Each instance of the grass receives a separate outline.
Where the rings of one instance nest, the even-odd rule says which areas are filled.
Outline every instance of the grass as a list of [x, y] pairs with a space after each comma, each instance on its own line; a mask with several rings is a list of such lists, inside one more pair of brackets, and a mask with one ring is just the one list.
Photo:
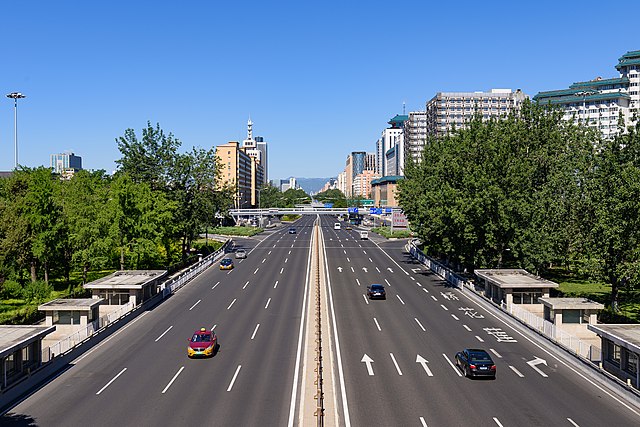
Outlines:
[[406, 229], [398, 230], [394, 230], [392, 234], [390, 227], [377, 227], [370, 230], [386, 238], [406, 238], [411, 237], [411, 231]]
[[262, 232], [264, 229], [257, 227], [217, 227], [209, 230], [210, 233], [229, 236], [253, 236]]
[[281, 219], [282, 222], [291, 222], [295, 221], [300, 218], [301, 218], [301, 215], [283, 215]]

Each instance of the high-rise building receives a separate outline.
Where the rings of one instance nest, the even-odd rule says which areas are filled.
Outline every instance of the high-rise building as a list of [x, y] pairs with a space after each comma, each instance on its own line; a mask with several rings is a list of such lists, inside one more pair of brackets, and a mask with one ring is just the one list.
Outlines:
[[253, 133], [253, 123], [250, 118], [247, 123], [247, 139], [243, 140], [243, 144], [242, 147], [248, 155], [257, 160], [262, 166], [264, 172], [262, 180], [259, 184], [259, 187], [268, 184], [267, 162], [267, 143], [265, 142], [263, 137], [256, 137], [254, 140]]
[[640, 108], [640, 51], [629, 51], [619, 58], [616, 68], [619, 73], [619, 77], [607, 79], [599, 77], [592, 80], [574, 83], [567, 89], [539, 92], [533, 99], [542, 105], [549, 104], [559, 107], [564, 113], [564, 120], [574, 120], [592, 127], [599, 129], [604, 137], [614, 137], [618, 132], [618, 120], [622, 117], [625, 127], [633, 124]]
[[421, 154], [427, 139], [427, 111], [419, 111], [417, 112], [409, 112], [407, 121], [404, 123], [403, 136], [403, 143], [404, 147], [403, 152], [403, 168], [407, 158], [411, 157], [414, 162], [420, 162]]
[[258, 205], [258, 190], [264, 180], [264, 172], [262, 166], [256, 158], [251, 156], [246, 152], [244, 147], [240, 147], [240, 143], [236, 141], [231, 141], [226, 144], [220, 145], [216, 147], [216, 156], [220, 159], [221, 163], [222, 180], [221, 185], [228, 185], [235, 189], [236, 193], [236, 208], [243, 208], [254, 207]]
[[69, 152], [65, 152], [67, 153], [53, 154], [50, 155], [50, 166], [54, 173], [59, 174], [72, 174], [77, 171], [82, 170], [82, 158], [73, 154], [75, 153]]
[[439, 92], [426, 104], [427, 114], [427, 131], [429, 136], [439, 136], [444, 135], [454, 128], [458, 129], [465, 128], [467, 124], [473, 117], [477, 113], [481, 114], [483, 119], [487, 120], [494, 117], [504, 117], [513, 112], [518, 112], [527, 96], [519, 88], [515, 92], [510, 89], [492, 89], [488, 92]]
[[368, 169], [370, 170], [365, 170], [356, 176], [353, 181], [353, 196], [359, 196], [364, 198], [368, 198], [371, 194], [371, 182], [376, 179], [380, 178], [380, 175], [372, 169]]
[[[382, 176], [388, 175], [389, 174], [386, 168], [387, 162], [386, 158], [387, 152], [403, 142], [403, 130], [404, 124], [408, 119], [408, 115], [397, 115], [389, 120], [388, 124], [392, 126], [383, 130], [380, 139], [379, 138], [376, 144], [375, 161], [375, 171]], [[395, 152], [403, 151], [404, 146]], [[399, 156], [397, 160], [401, 160]]]

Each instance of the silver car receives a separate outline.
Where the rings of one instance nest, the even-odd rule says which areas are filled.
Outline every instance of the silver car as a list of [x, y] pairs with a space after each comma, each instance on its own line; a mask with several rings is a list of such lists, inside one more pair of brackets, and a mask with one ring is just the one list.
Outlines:
[[235, 258], [238, 259], [246, 259], [247, 255], [246, 251], [243, 249], [237, 249], [235, 253]]

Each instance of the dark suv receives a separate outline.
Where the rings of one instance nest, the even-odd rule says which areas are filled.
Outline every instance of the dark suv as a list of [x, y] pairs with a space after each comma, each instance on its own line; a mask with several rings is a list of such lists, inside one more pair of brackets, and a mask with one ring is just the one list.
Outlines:
[[386, 299], [386, 292], [384, 286], [380, 284], [372, 284], [367, 287], [367, 294], [370, 300], [371, 299]]

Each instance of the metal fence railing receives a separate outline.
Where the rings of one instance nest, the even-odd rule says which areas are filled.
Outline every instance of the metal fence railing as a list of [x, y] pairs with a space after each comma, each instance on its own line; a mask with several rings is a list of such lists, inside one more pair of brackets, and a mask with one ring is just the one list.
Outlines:
[[[513, 304], [508, 307], [503, 301], [499, 306], [489, 299], [485, 299], [506, 313], [517, 319], [532, 329], [543, 335], [573, 353], [592, 362], [601, 362], [601, 350], [600, 348], [570, 334], [558, 327], [554, 324], [535, 314]], [[426, 266], [435, 273], [446, 280], [451, 285], [463, 289], [467, 289], [479, 295], [484, 297], [483, 293], [477, 289], [473, 282], [457, 274], [442, 264], [430, 258], [420, 251], [412, 240], [408, 243], [407, 248], [414, 258]]]
[[[50, 346], [42, 348], [42, 364], [52, 361], [57, 356], [64, 354], [89, 338], [98, 331], [103, 329], [109, 325], [131, 313], [136, 307], [131, 301], [115, 310], [102, 316], [83, 328], [64, 338]], [[151, 302], [155, 302], [159, 298], [163, 299], [175, 292], [209, 267], [226, 253], [226, 251], [232, 244], [232, 240], [228, 239], [225, 243], [219, 250], [209, 255], [189, 268], [180, 273], [177, 277], [171, 278], [160, 285], [160, 290], [159, 294], [152, 298]], [[144, 306], [150, 301], [148, 301], [137, 306]]]

